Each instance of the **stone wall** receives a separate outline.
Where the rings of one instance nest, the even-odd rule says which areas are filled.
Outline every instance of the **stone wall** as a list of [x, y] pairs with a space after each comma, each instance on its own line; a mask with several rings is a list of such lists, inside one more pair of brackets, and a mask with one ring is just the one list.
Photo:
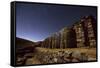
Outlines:
[[61, 49], [65, 48], [69, 48], [84, 47], [96, 47], [96, 30], [97, 32], [96, 27], [96, 20], [92, 17], [94, 16], [86, 16], [82, 18], [81, 19], [81, 20], [73, 24], [74, 25], [68, 28], [69, 27], [65, 27], [58, 32], [57, 32], [53, 34], [49, 37], [45, 39], [42, 43], [42, 47], [49, 48], [63, 48]]
[[91, 47], [96, 47], [96, 35], [97, 31], [96, 33], [97, 29], [96, 31], [97, 26], [96, 28], [96, 22], [95, 18], [92, 17], [94, 16], [86, 16], [84, 17], [78, 22], [74, 24], [73, 29], [75, 30], [77, 43], [77, 47], [88, 47], [86, 46]]
[[68, 28], [66, 27], [64, 28], [60, 31], [58, 33], [52, 34], [52, 36], [47, 38], [43, 41], [43, 45], [45, 45], [42, 47], [49, 48], [66, 48], [71, 47], [69, 48], [76, 47], [75, 33], [71, 28]]

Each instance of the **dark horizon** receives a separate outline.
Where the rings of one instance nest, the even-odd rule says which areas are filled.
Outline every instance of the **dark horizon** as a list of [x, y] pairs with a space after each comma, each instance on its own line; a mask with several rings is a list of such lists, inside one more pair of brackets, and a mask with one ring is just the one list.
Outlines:
[[64, 27], [68, 26], [66, 27], [68, 27], [75, 23], [75, 22], [79, 21], [81, 17], [89, 15], [93, 15], [96, 19], [97, 15], [97, 9], [96, 7], [82, 6], [75, 6], [67, 5], [69, 6], [53, 5], [37, 4], [20, 3], [17, 3], [16, 6], [16, 37], [22, 38], [25, 39], [36, 42], [38, 41], [42, 41], [43, 40], [47, 37], [51, 35], [53, 33], [57, 32]]

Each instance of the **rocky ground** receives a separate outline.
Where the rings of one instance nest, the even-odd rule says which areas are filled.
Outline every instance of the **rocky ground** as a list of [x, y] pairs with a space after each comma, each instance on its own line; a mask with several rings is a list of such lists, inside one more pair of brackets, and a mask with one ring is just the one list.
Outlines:
[[77, 62], [91, 61], [95, 61], [96, 59], [96, 48], [73, 48], [59, 49], [52, 49], [44, 48], [36, 47], [34, 53], [28, 53], [26, 54], [22, 57], [18, 57], [17, 60], [17, 64], [20, 65], [26, 65], [39, 64], [43, 64], [58, 63], [62, 63]]

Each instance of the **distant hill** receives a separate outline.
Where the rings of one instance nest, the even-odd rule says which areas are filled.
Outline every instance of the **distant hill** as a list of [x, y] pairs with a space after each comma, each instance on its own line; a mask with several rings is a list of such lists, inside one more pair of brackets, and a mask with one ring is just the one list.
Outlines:
[[34, 42], [24, 39], [16, 37], [16, 48], [19, 48], [17, 49], [22, 48], [32, 46], [36, 45], [35, 44]]

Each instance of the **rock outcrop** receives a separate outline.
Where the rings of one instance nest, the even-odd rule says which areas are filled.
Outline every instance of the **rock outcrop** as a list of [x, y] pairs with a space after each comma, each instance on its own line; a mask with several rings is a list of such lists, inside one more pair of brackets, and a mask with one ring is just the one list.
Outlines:
[[66, 27], [64, 28], [58, 32], [56, 32], [56, 33], [51, 35], [51, 36], [47, 38], [43, 41], [42, 46], [48, 48], [71, 48], [76, 47], [75, 34], [75, 33], [72, 28], [68, 28]]
[[53, 34], [47, 38], [42, 42], [41, 47], [48, 48], [73, 48], [80, 47], [78, 48], [83, 47], [96, 47], [96, 21], [94, 17], [92, 16], [86, 16], [84, 17], [79, 21], [78, 22], [73, 24], [73, 26], [69, 27], [71, 28], [65, 27], [58, 32], [57, 32]]

